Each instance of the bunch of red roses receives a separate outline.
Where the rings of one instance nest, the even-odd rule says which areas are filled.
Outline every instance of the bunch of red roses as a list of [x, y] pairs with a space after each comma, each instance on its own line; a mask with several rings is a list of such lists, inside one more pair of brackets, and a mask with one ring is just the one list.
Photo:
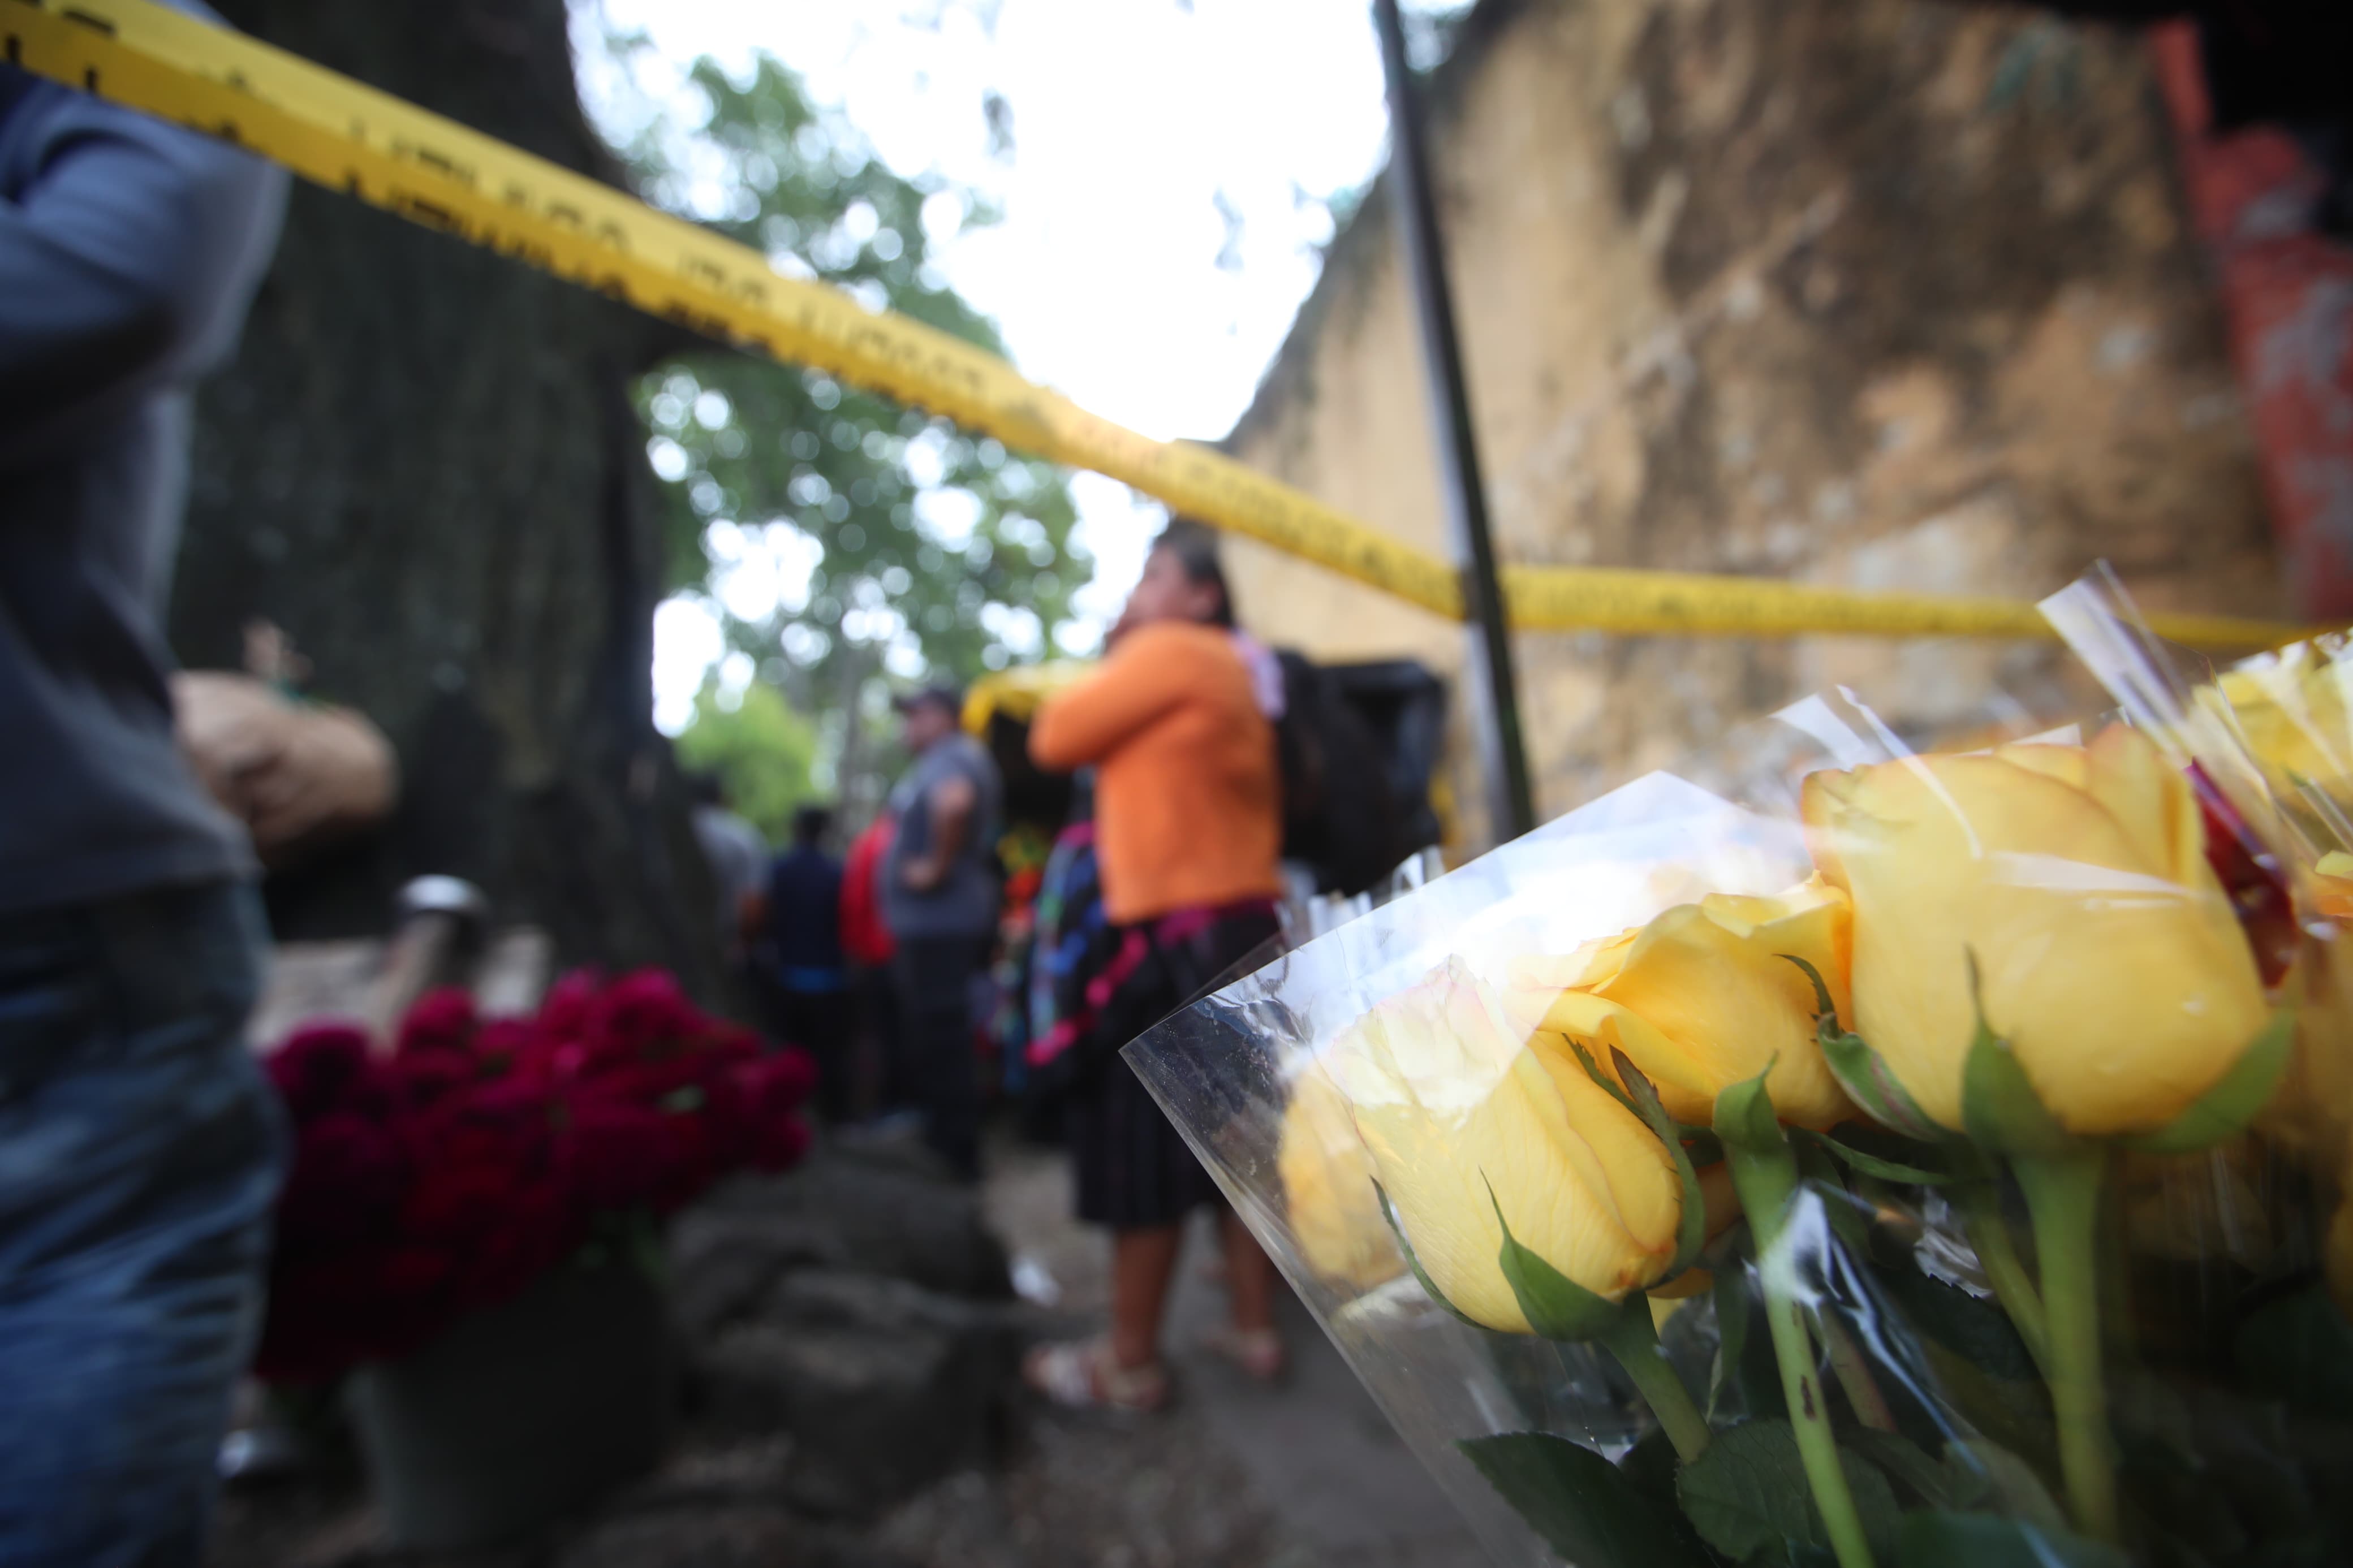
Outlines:
[[431, 993], [406, 1015], [390, 1057], [375, 1058], [359, 1028], [332, 1022], [298, 1028], [266, 1062], [295, 1124], [295, 1160], [280, 1203], [269, 1311], [256, 1370], [271, 1381], [318, 1382], [365, 1360], [395, 1358], [417, 1348], [467, 1313], [504, 1300], [586, 1244], [604, 1220], [673, 1211], [733, 1169], [789, 1167], [808, 1143], [797, 1110], [815, 1079], [812, 1063], [797, 1051], [765, 1055], [755, 1036], [697, 1010], [667, 973], [645, 970], [611, 982], [584, 971], [557, 983], [534, 1017], [482, 1019], [464, 991]]

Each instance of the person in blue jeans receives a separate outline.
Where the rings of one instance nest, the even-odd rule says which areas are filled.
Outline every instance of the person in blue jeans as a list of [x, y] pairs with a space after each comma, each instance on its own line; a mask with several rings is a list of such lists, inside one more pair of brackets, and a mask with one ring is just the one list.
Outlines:
[[285, 177], [220, 143], [0, 65], [0, 1563], [9, 1568], [176, 1568], [200, 1561], [228, 1400], [259, 1321], [269, 1216], [285, 1155], [280, 1112], [241, 1039], [265, 941], [244, 833], [207, 801], [175, 748], [162, 619], [185, 500], [193, 382], [228, 356], [277, 239]]

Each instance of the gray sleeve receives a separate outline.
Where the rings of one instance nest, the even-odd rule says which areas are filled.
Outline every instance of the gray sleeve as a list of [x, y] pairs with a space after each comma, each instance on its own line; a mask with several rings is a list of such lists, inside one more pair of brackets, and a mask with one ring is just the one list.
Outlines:
[[0, 124], [0, 469], [30, 457], [53, 458], [54, 443], [110, 417], [158, 388], [193, 380], [227, 355], [275, 244], [288, 183], [283, 174], [216, 142], [121, 108], [43, 82], [24, 94]]

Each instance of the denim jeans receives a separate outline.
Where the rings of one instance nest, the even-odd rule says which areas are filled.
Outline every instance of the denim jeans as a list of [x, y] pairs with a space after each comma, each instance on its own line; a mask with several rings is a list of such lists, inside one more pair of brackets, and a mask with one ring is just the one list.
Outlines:
[[286, 1157], [282, 1114], [241, 1037], [257, 987], [265, 932], [251, 889], [224, 884], [153, 891], [95, 904], [0, 917], [0, 1566], [181, 1568], [200, 1560], [233, 1380], [246, 1363], [259, 1326], [271, 1208]]

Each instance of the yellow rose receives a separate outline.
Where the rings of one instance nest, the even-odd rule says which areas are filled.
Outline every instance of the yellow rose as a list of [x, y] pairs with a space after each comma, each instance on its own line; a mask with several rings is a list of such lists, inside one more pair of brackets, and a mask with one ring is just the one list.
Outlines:
[[1584, 1289], [1613, 1301], [1656, 1280], [1673, 1259], [1682, 1206], [1681, 1184], [1668, 1151], [1642, 1122], [1588, 1076], [1558, 1037], [1514, 1026], [1497, 993], [1451, 958], [1413, 988], [1374, 1007], [1337, 1039], [1324, 1057], [1424, 1272], [1458, 1310], [1479, 1322], [1507, 1332], [1531, 1329], [1498, 1262], [1504, 1238], [1497, 1204], [1517, 1241]]
[[1277, 1165], [1292, 1230], [1306, 1264], [1319, 1277], [1362, 1290], [1404, 1272], [1405, 1265], [1377, 1200], [1374, 1162], [1358, 1136], [1348, 1103], [1320, 1064], [1311, 1063], [1293, 1082], [1282, 1125]]
[[1681, 1121], [1706, 1125], [1721, 1090], [1771, 1068], [1767, 1086], [1780, 1121], [1824, 1130], [1855, 1113], [1823, 1058], [1816, 1036], [1820, 1004], [1811, 981], [1789, 958], [1802, 959], [1820, 975], [1845, 1019], [1850, 924], [1847, 897], [1816, 879], [1776, 898], [1716, 895], [1668, 910], [1645, 925], [1561, 960], [1523, 959], [1511, 968], [1509, 999], [1513, 1009], [1583, 1045], [1606, 1068], [1616, 1047], [1655, 1085], [1665, 1110]]
[[2230, 1068], [2266, 1023], [2266, 1002], [2252, 950], [2206, 858], [2200, 809], [2190, 787], [2144, 736], [2117, 725], [2087, 746], [2017, 745], [1987, 754], [1925, 756], [1808, 777], [1801, 807], [1818, 867], [1852, 899], [1853, 1025], [1926, 1114], [1949, 1129], [1962, 1126], [1962, 1068], [1975, 1034], [1968, 965], [1975, 955], [1987, 1024], [2007, 1041], [2042, 1101], [2068, 1131], [2087, 1137], [2154, 1131], [2173, 1122]]
[[2221, 674], [2213, 691], [2235, 719], [2243, 740], [2285, 798], [2295, 798], [2297, 780], [2321, 788], [2343, 805], [2353, 795], [2353, 722], [2346, 699], [2348, 667], [2330, 660], [2312, 645], [2301, 645]]

